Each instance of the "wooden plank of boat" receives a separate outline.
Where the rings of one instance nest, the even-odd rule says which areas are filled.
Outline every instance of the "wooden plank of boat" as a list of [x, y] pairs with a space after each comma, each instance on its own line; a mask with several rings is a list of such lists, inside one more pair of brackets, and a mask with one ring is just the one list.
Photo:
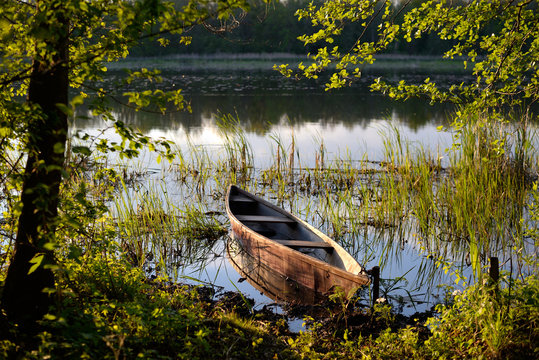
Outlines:
[[293, 279], [301, 285], [320, 293], [329, 293], [337, 286], [341, 287], [348, 295], [361, 286], [369, 284], [370, 280], [365, 271], [353, 257], [338, 244], [327, 236], [302, 220], [265, 200], [231, 184], [228, 190], [226, 202], [226, 210], [231, 222], [232, 235], [241, 242], [242, 248], [252, 256], [284, 277]]
[[329, 244], [323, 241], [319, 241], [315, 242], [316, 241], [295, 240], [292, 240], [272, 239], [275, 241], [283, 245], [294, 248], [300, 248], [298, 247], [307, 248], [323, 248], [329, 250], [327, 251], [332, 251], [334, 248]]
[[281, 216], [275, 216], [253, 215], [236, 215], [237, 219], [243, 222], [247, 222], [268, 223], [295, 223], [295, 220], [292, 219], [287, 217]]

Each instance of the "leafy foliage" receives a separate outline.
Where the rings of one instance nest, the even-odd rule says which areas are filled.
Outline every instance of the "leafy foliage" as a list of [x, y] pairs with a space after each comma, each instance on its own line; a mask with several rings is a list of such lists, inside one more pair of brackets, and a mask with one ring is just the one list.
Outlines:
[[[442, 89], [427, 77], [422, 84], [408, 84], [401, 80], [398, 84], [390, 84], [379, 78], [371, 86], [372, 90], [380, 91], [395, 99], [404, 99], [414, 96], [425, 95], [434, 101], [450, 101], [458, 103], [471, 103], [475, 110], [505, 106], [516, 106], [537, 101], [539, 90], [538, 84], [539, 70], [536, 60], [539, 56], [539, 17], [536, 1], [483, 1], [459, 2], [440, 0], [432, 0], [419, 3], [408, 1], [395, 5], [390, 1], [376, 1], [346, 0], [337, 2], [327, 1], [318, 6], [312, 3], [296, 13], [299, 19], [309, 19], [315, 30], [312, 34], [299, 37], [306, 44], [318, 44], [318, 48], [310, 57], [312, 61], [309, 65], [299, 64], [297, 75], [309, 78], [317, 77], [320, 72], [330, 69], [332, 75], [326, 86], [328, 90], [345, 86], [361, 76], [363, 67], [374, 62], [378, 54], [386, 51], [399, 40], [408, 42], [433, 34], [452, 45], [444, 54], [444, 58], [462, 58], [463, 66], [471, 68], [476, 81], [470, 84], [461, 83], [452, 85], [449, 89]], [[361, 24], [355, 43], [348, 47], [332, 46], [336, 39], [346, 33], [351, 24]], [[373, 39], [365, 36], [366, 32], [375, 25], [377, 36]], [[288, 66], [282, 66], [278, 69], [286, 76], [292, 75]]]
[[[78, 92], [68, 104], [57, 104], [63, 112], [73, 116], [75, 108], [90, 99], [89, 94], [99, 95], [89, 105], [93, 115], [115, 120], [106, 105], [108, 93], [96, 84], [103, 80], [107, 70], [106, 63], [119, 60], [128, 56], [130, 49], [142, 39], [157, 39], [166, 34], [182, 34], [187, 29], [215, 17], [225, 22], [235, 9], [248, 9], [247, 1], [235, 0], [214, 2], [210, 1], [189, 1], [177, 6], [171, 2], [149, 0], [137, 1], [72, 1], [61, 1], [39, 2], [35, 4], [13, 1], [1, 2], [2, 18], [0, 22], [0, 53], [2, 57], [0, 64], [0, 83], [2, 87], [0, 94], [0, 109], [2, 113], [1, 136], [2, 153], [9, 151], [10, 147], [20, 148], [26, 141], [14, 142], [8, 139], [24, 140], [28, 129], [25, 125], [35, 111], [31, 104], [21, 104], [19, 98], [27, 94], [32, 66], [30, 61], [39, 56], [50, 72], [58, 65], [53, 58], [57, 51], [51, 48], [51, 37], [57, 36], [59, 19], [64, 18], [70, 19], [69, 42], [69, 67], [70, 71], [69, 86]], [[169, 103], [179, 109], [188, 109], [180, 90], [148, 90], [144, 92], [125, 92], [129, 104], [138, 109], [147, 108], [150, 104], [165, 112]], [[130, 149], [149, 143], [147, 139], [127, 129], [121, 122], [116, 122], [117, 129], [122, 138], [131, 141]], [[149, 81], [160, 81], [159, 73], [142, 68], [141, 71], [131, 73], [125, 81], [129, 82], [136, 78], [144, 78]], [[43, 21], [50, 25], [43, 27]]]
[[[115, 242], [119, 233], [106, 205], [115, 197], [119, 182], [114, 169], [99, 169], [90, 180], [82, 169], [90, 154], [117, 152], [127, 158], [136, 156], [143, 146], [159, 150], [165, 158], [173, 157], [169, 142], [152, 140], [118, 122], [107, 107], [108, 95], [99, 85], [106, 73], [106, 62], [125, 58], [132, 47], [142, 39], [156, 38], [163, 46], [170, 42], [161, 35], [172, 33], [182, 36], [181, 44], [190, 43], [184, 31], [213, 17], [225, 25], [237, 9], [247, 9], [247, 1], [188, 1], [177, 7], [170, 3], [152, 0], [134, 1], [51, 1], [29, 2], [9, 1], [1, 3], [0, 34], [0, 150], [0, 176], [6, 210], [1, 235], [8, 240], [5, 252], [12, 251], [22, 205], [20, 201], [27, 155], [38, 150], [30, 147], [34, 123], [48, 121], [39, 105], [19, 101], [28, 93], [32, 70], [31, 61], [37, 59], [44, 74], [58, 70], [58, 50], [53, 44], [65, 36], [65, 19], [70, 19], [69, 40], [69, 86], [77, 92], [68, 103], [55, 105], [65, 115], [74, 115], [77, 106], [89, 100], [92, 114], [112, 121], [122, 140], [117, 144], [80, 134], [79, 139], [91, 143], [73, 146], [64, 167], [39, 161], [30, 171], [45, 168], [63, 173], [58, 214], [53, 208], [54, 242], [42, 243], [42, 250], [54, 252], [55, 264], [43, 262], [42, 252], [32, 259], [32, 272], [44, 265], [55, 271], [58, 289], [56, 305], [41, 322], [41, 331], [26, 344], [24, 332], [13, 326], [8, 331], [11, 338], [0, 340], [0, 356], [27, 358], [66, 357], [107, 358], [140, 357], [171, 358], [223, 358], [232, 355], [239, 358], [300, 358], [483, 357], [517, 357], [529, 353], [537, 354], [538, 284], [535, 277], [502, 289], [496, 298], [479, 286], [456, 298], [453, 305], [438, 308], [439, 316], [430, 320], [432, 334], [427, 337], [422, 326], [382, 330], [395, 324], [396, 319], [386, 306], [377, 306], [371, 313], [378, 330], [372, 334], [345, 332], [329, 333], [317, 325], [297, 336], [284, 335], [271, 323], [258, 323], [214, 309], [211, 299], [191, 289], [170, 285], [163, 281], [149, 282], [142, 271], [129, 265]], [[473, 65], [476, 81], [475, 86], [459, 85], [448, 90], [440, 89], [428, 80], [419, 86], [402, 83], [392, 87], [379, 80], [373, 87], [397, 98], [426, 93], [435, 100], [470, 101], [477, 106], [519, 105], [523, 99], [537, 99], [537, 17], [533, 2], [475, 2], [447, 7], [448, 3], [429, 1], [405, 13], [401, 23], [394, 22], [400, 15], [390, 3], [346, 0], [309, 6], [298, 15], [312, 19], [319, 32], [301, 38], [307, 45], [325, 41], [332, 45], [348, 23], [359, 21], [364, 29], [378, 23], [378, 39], [358, 43], [350, 52], [322, 47], [313, 56], [313, 64], [299, 66], [303, 76], [313, 77], [336, 62], [336, 69], [327, 88], [343, 87], [355, 77], [361, 76], [360, 66], [375, 61], [375, 54], [387, 50], [398, 37], [408, 40], [434, 33], [454, 44], [445, 56], [467, 56]], [[139, 111], [151, 105], [164, 112], [168, 101], [180, 109], [188, 108], [180, 92], [151, 90], [141, 93], [127, 92], [128, 104]], [[209, 227], [192, 208], [187, 217], [196, 227], [183, 229], [190, 238]], [[159, 82], [159, 72], [142, 69], [127, 76], [126, 83], [137, 79]], [[52, 190], [46, 185], [38, 184], [29, 192], [41, 192], [36, 202], [40, 211]], [[492, 38], [482, 33], [494, 20], [501, 26]], [[342, 303], [337, 321], [346, 321], [348, 303]], [[53, 145], [53, 152], [64, 155], [64, 144]], [[531, 205], [532, 221], [536, 221], [536, 206]], [[151, 209], [143, 215], [152, 218], [156, 213]], [[284, 65], [281, 69], [290, 76], [293, 72]], [[528, 236], [537, 239], [532, 226]], [[493, 150], [504, 148], [494, 143]], [[97, 98], [90, 100], [89, 92]], [[215, 226], [218, 235], [222, 228]]]
[[370, 316], [372, 322], [386, 323], [378, 333], [365, 331], [360, 334], [352, 334], [348, 331], [328, 336], [327, 327], [320, 323], [312, 327], [310, 331], [302, 333], [295, 340], [289, 339], [289, 346], [303, 358], [316, 359], [392, 359], [396, 358], [419, 359], [457, 358], [484, 359], [524, 359], [538, 352], [537, 343], [539, 335], [536, 326], [539, 316], [537, 304], [539, 291], [539, 284], [536, 277], [531, 277], [522, 282], [517, 282], [493, 295], [492, 289], [479, 285], [468, 288], [464, 293], [450, 296], [448, 305], [437, 305], [437, 314], [423, 321], [419, 318], [412, 319], [416, 324], [399, 324], [391, 314], [387, 305], [376, 305]]
[[[24, 344], [7, 339], [0, 341], [0, 356], [8, 357], [15, 354], [23, 358], [63, 357], [116, 358], [223, 358], [227, 356], [238, 358], [273, 358], [292, 359], [417, 358], [522, 358], [536, 351], [539, 283], [535, 277], [507, 284], [494, 297], [490, 288], [477, 285], [456, 296], [450, 296], [446, 304], [438, 306], [437, 314], [407, 319], [395, 314], [387, 305], [376, 305], [373, 310], [358, 309], [342, 294], [337, 293], [332, 297], [336, 303], [333, 315], [318, 323], [308, 319], [308, 329], [298, 334], [285, 332], [286, 324], [262, 319], [248, 312], [241, 315], [233, 309], [216, 304], [207, 289], [173, 285], [161, 278], [151, 282], [142, 270], [133, 266], [117, 242], [118, 224], [109, 215], [105, 204], [117, 196], [120, 181], [117, 175], [108, 169], [96, 167], [87, 178], [83, 171], [73, 172], [71, 181], [65, 181], [61, 199], [62, 219], [57, 236], [68, 239], [56, 251], [58, 262], [58, 306], [45, 316], [41, 333], [32, 344]], [[537, 209], [532, 207], [532, 217], [536, 217]]]
[[[375, 62], [379, 55], [393, 50], [396, 43], [415, 41], [432, 35], [446, 43], [443, 59], [460, 59], [473, 76], [473, 81], [465, 82], [458, 81], [448, 87], [439, 86], [427, 76], [422, 83], [411, 84], [403, 80], [397, 82], [379, 77], [371, 84], [371, 90], [381, 92], [394, 99], [405, 100], [411, 97], [424, 96], [435, 102], [451, 102], [458, 105], [450, 116], [455, 134], [453, 146], [448, 152], [460, 151], [462, 155], [458, 162], [450, 164], [456, 176], [453, 183], [440, 187], [448, 193], [438, 200], [432, 192], [435, 187], [429, 188], [427, 172], [423, 182], [415, 181], [414, 186], [423, 197], [414, 206], [423, 230], [433, 231], [432, 218], [447, 217], [461, 239], [466, 239], [470, 259], [476, 275], [480, 275], [480, 258], [488, 252], [491, 245], [490, 238], [498, 236], [492, 230], [492, 217], [489, 212], [509, 200], [509, 206], [500, 206], [503, 212], [522, 209], [527, 200], [526, 196], [509, 199], [498, 198], [492, 203], [483, 202], [481, 196], [468, 196], [504, 186], [516, 194], [529, 186], [529, 170], [531, 165], [528, 157], [530, 146], [527, 136], [527, 122], [538, 114], [532, 109], [539, 99], [539, 71], [538, 62], [539, 14], [536, 1], [484, 1], [458, 2], [441, 0], [393, 2], [384, 1], [343, 0], [339, 1], [312, 2], [295, 13], [300, 20], [309, 19], [314, 30], [298, 38], [307, 46], [316, 46], [308, 64], [300, 63], [295, 70], [286, 64], [273, 67], [287, 77], [317, 79], [324, 71], [329, 73], [326, 90], [342, 88], [362, 77], [363, 70]], [[351, 32], [357, 37], [346, 47], [336, 41]], [[516, 132], [506, 125], [510, 122], [516, 123]], [[374, 27], [377, 36], [368, 36]], [[445, 204], [454, 204], [446, 213]], [[493, 190], [500, 195], [508, 193]]]
[[8, 340], [0, 341], [0, 353], [8, 356], [17, 354], [25, 358], [100, 358], [107, 359], [130, 358], [189, 359], [221, 359], [233, 350], [235, 357], [246, 358], [251, 355], [260, 358], [271, 358], [283, 350], [283, 345], [276, 343], [270, 335], [270, 327], [260, 326], [250, 319], [239, 319], [230, 314], [214, 309], [212, 296], [208, 296], [207, 289], [168, 284], [162, 280], [149, 282], [142, 271], [133, 267], [123, 260], [112, 255], [92, 255], [81, 257], [75, 262], [68, 260], [64, 263], [65, 274], [60, 279], [62, 306], [42, 320], [45, 331], [40, 334], [36, 347], [21, 348]]

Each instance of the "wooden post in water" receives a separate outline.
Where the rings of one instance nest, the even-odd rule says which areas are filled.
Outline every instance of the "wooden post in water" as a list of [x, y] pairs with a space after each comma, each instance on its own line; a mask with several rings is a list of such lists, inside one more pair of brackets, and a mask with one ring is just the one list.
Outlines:
[[499, 279], [499, 261], [497, 257], [490, 257], [490, 266], [489, 273], [490, 277], [493, 282], [493, 283], [497, 283]]
[[373, 305], [373, 307], [376, 303], [376, 301], [379, 297], [379, 288], [380, 274], [380, 270], [379, 266], [374, 266], [369, 272], [373, 279], [372, 297]]
[[490, 281], [491, 286], [493, 286], [492, 294], [494, 297], [497, 293], [498, 288], [499, 272], [499, 261], [497, 257], [490, 257], [490, 267], [489, 271]]

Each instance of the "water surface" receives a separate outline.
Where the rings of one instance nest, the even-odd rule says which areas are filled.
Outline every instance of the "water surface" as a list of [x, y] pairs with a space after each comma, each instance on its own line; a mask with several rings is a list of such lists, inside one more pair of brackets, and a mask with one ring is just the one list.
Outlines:
[[[236, 71], [228, 69], [190, 69], [181, 71], [168, 68], [163, 73], [164, 83], [157, 85], [164, 89], [182, 88], [193, 112], [174, 112], [164, 115], [134, 110], [119, 104], [114, 105], [115, 116], [149, 136], [172, 140], [186, 152], [194, 146], [205, 148], [211, 156], [224, 153], [224, 137], [217, 124], [224, 114], [231, 114], [238, 120], [253, 151], [255, 167], [265, 168], [275, 160], [275, 144], [279, 141], [288, 150], [294, 138], [297, 166], [311, 167], [315, 165], [317, 152], [323, 147], [327, 161], [338, 159], [384, 161], [384, 141], [396, 132], [419, 148], [427, 148], [443, 157], [445, 149], [451, 145], [452, 135], [447, 132], [439, 132], [438, 127], [447, 125], [447, 115], [452, 107], [440, 105], [430, 105], [426, 100], [416, 99], [396, 103], [383, 96], [369, 91], [367, 84], [376, 74], [369, 74], [366, 80], [347, 88], [327, 93], [321, 81], [297, 81], [283, 78], [274, 71], [257, 69]], [[441, 292], [435, 286], [417, 288], [417, 280], [428, 259], [418, 248], [412, 233], [400, 234], [399, 245], [390, 249], [371, 245], [396, 240], [383, 237], [393, 236], [369, 229], [364, 236], [355, 240], [355, 244], [347, 249], [367, 268], [381, 264], [386, 289], [392, 287], [391, 293], [401, 299], [406, 313], [427, 309]], [[177, 275], [183, 275], [232, 290], [239, 290], [263, 304], [273, 303], [246, 282], [238, 282], [240, 276], [226, 261], [224, 239], [216, 244], [203, 266], [196, 264], [176, 268]], [[180, 204], [189, 201], [172, 176], [162, 175], [163, 166], [156, 163], [152, 154], [144, 154], [141, 167], [155, 169], [157, 175], [149, 177], [148, 182], [165, 180], [165, 187], [169, 196]], [[107, 125], [100, 119], [90, 116], [85, 119], [76, 119], [72, 128], [96, 134]], [[317, 226], [316, 217], [301, 210], [305, 203], [311, 201], [307, 199], [290, 209]], [[210, 204], [211, 210], [223, 213], [224, 199], [217, 198]], [[439, 273], [436, 283], [452, 283], [454, 279], [448, 274]], [[410, 81], [418, 81], [423, 78], [423, 74], [408, 74]], [[442, 74], [439, 81], [454, 81], [452, 75]], [[155, 86], [152, 84], [137, 84], [138, 89]], [[406, 278], [395, 283], [390, 280], [404, 275]], [[116, 74], [112, 73], [110, 81], [112, 90]], [[416, 302], [410, 302], [410, 295], [414, 295]], [[104, 135], [115, 138], [110, 131]]]

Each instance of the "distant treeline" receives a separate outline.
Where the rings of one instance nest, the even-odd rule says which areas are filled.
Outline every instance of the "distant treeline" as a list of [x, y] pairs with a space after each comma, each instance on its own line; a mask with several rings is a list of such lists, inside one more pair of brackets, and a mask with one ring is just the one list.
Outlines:
[[[201, 25], [191, 28], [183, 35], [192, 37], [192, 43], [188, 46], [180, 45], [180, 36], [169, 37], [170, 44], [164, 47], [155, 41], [147, 40], [132, 50], [131, 55], [136, 56], [153, 56], [179, 54], [251, 53], [288, 53], [301, 54], [314, 51], [317, 46], [306, 47], [296, 38], [303, 34], [310, 34], [316, 30], [307, 19], [299, 21], [295, 14], [296, 10], [305, 6], [311, 1], [299, 0], [275, 1], [268, 5], [259, 0], [253, 0], [251, 10], [246, 14], [237, 14], [238, 24], [228, 23], [229, 31], [220, 31], [223, 24], [217, 23], [210, 23], [205, 26]], [[418, 55], [438, 55], [449, 49], [453, 43], [441, 40], [435, 35], [430, 35], [420, 39], [416, 39], [411, 42], [396, 42], [387, 53]], [[346, 24], [343, 34], [332, 44], [321, 45], [331, 47], [337, 45], [343, 50], [348, 50], [357, 40], [361, 33], [364, 41], [373, 41], [377, 36], [376, 32], [379, 19], [375, 19], [370, 25], [365, 32], [359, 23]], [[425, 0], [413, 0], [409, 7], [419, 6]], [[176, 0], [176, 5], [181, 6], [183, 0]], [[402, 14], [395, 22], [402, 21]], [[314, 4], [321, 1], [315, 0]]]

